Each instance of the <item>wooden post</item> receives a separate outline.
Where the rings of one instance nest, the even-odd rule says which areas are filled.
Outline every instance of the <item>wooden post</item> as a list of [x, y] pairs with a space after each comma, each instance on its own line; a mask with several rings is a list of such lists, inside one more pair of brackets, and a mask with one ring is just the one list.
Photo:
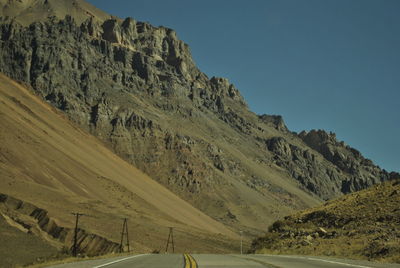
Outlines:
[[130, 252], [129, 237], [128, 229], [128, 225], [127, 223], [128, 219], [126, 218], [124, 218], [124, 220], [121, 234], [120, 251], [122, 253], [124, 249], [123, 240], [124, 242], [124, 236], [126, 235], [128, 250], [128, 252]]
[[72, 253], [75, 258], [77, 255], [78, 247], [77, 243], [78, 237], [77, 239], [78, 231], [78, 225], [79, 217], [84, 215], [85, 214], [77, 213], [71, 213], [76, 216], [76, 221], [74, 233], [74, 240], [73, 249]]
[[172, 251], [174, 254], [174, 244], [173, 231], [173, 227], [169, 227], [169, 233], [167, 241], [166, 250], [165, 252], [167, 253], [168, 252], [168, 248], [170, 243], [172, 244]]

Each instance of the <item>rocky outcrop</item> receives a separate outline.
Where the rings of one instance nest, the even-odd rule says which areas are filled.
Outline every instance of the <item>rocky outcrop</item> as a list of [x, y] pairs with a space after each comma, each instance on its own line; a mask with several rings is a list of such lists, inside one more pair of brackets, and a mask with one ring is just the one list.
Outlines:
[[274, 154], [273, 160], [275, 164], [285, 169], [290, 173], [292, 177], [299, 181], [306, 189], [325, 199], [331, 198], [341, 194], [341, 183], [343, 175], [340, 171], [322, 159], [313, 151], [309, 149], [305, 149], [287, 142], [285, 138], [281, 137], [275, 137], [266, 141], [266, 146], [268, 150]]
[[[60, 243], [71, 250], [73, 246], [73, 241], [74, 229], [60, 226], [54, 219], [49, 216], [46, 210], [39, 208], [32, 204], [12, 197], [4, 194], [0, 194], [0, 204], [4, 204], [4, 207], [0, 207], [0, 211], [24, 229], [29, 233], [39, 236], [43, 236], [42, 232], [46, 233], [54, 240]], [[77, 233], [78, 247], [77, 253], [91, 256], [98, 255], [103, 255], [108, 253], [119, 252], [120, 246], [116, 243], [95, 234], [88, 233], [84, 230], [79, 228]]]
[[342, 181], [341, 190], [343, 193], [347, 193], [360, 190], [386, 180], [393, 179], [396, 177], [396, 173], [389, 174], [387, 171], [381, 169], [377, 166], [373, 164], [371, 160], [364, 158], [360, 152], [342, 142], [337, 141], [335, 133], [328, 133], [322, 130], [313, 130], [309, 132], [302, 131], [298, 136], [309, 146], [318, 152], [327, 160], [337, 167], [347, 178]]
[[[75, 122], [111, 143], [116, 152], [151, 174], [151, 164], [161, 160], [157, 153], [170, 158], [168, 151], [180, 151], [173, 156], [178, 163], [192, 157], [185, 149], [191, 146], [186, 141], [180, 139], [180, 134], [171, 132], [167, 127], [144, 115], [144, 111], [138, 108], [138, 98], [147, 98], [161, 113], [178, 114], [183, 117], [196, 116], [193, 109], [208, 109], [224, 116], [226, 98], [242, 106], [246, 105], [238, 90], [225, 79], [213, 77], [209, 79], [196, 68], [192, 60], [187, 45], [178, 40], [174, 31], [163, 27], [158, 28], [129, 18], [121, 22], [114, 19], [105, 21], [101, 24], [90, 19], [78, 26], [70, 16], [63, 20], [34, 23], [27, 28], [8, 20], [3, 21], [0, 66], [1, 71], [10, 76], [33, 87], [45, 100], [66, 113]], [[187, 175], [177, 171], [175, 165], [167, 168], [171, 171], [168, 181], [175, 182], [179, 185], [193, 185], [188, 181], [195, 180], [195, 185], [199, 185], [197, 178], [189, 179]], [[204, 177], [202, 172], [189, 174], [189, 177]], [[187, 161], [191, 166], [193, 161]]]
[[321, 130], [313, 130], [309, 132], [304, 131], [297, 135], [310, 147], [306, 149], [300, 146], [287, 141], [284, 137], [276, 137], [266, 140], [266, 146], [268, 150], [274, 154], [273, 160], [276, 165], [284, 168], [308, 190], [327, 200], [343, 193], [348, 193], [361, 190], [380, 182], [396, 178], [399, 174], [394, 172], [390, 173], [381, 169], [370, 160], [363, 157], [357, 150], [346, 145], [342, 142], [337, 141], [334, 133], [327, 133]]
[[400, 210], [398, 205], [400, 200], [400, 180], [394, 180], [373, 186], [365, 190], [350, 194], [335, 200], [329, 201], [323, 205], [287, 216], [271, 225], [265, 235], [254, 240], [252, 244], [252, 251], [259, 253], [297, 254], [319, 256], [323, 255], [350, 258], [358, 258], [387, 262], [400, 262], [400, 245], [398, 241], [400, 237]]
[[289, 131], [286, 126], [282, 117], [283, 116], [277, 115], [268, 115], [264, 114], [258, 116], [260, 120], [261, 121], [266, 124], [270, 126], [271, 126], [279, 131], [283, 132], [287, 132]]
[[[253, 217], [255, 225], [260, 223], [259, 213], [246, 208], [259, 205], [260, 210], [270, 211], [269, 199], [288, 202], [287, 210], [306, 206], [300, 194], [287, 193], [285, 184], [297, 184], [317, 200], [330, 198], [359, 189], [391, 177], [377, 167], [371, 166], [354, 152], [352, 157], [341, 157], [342, 149], [335, 143], [330, 151], [308, 141], [305, 134], [296, 135], [288, 131], [281, 116], [256, 115], [249, 110], [238, 89], [226, 79], [214, 77], [209, 78], [196, 67], [187, 44], [179, 40], [175, 31], [164, 27], [157, 27], [131, 19], [105, 18], [101, 20], [90, 17], [81, 21], [71, 15], [61, 19], [56, 17], [36, 21], [28, 26], [20, 24], [18, 19], [0, 18], [0, 71], [24, 84], [29, 85], [35, 93], [63, 112], [74, 122], [108, 144], [118, 154], [185, 199], [215, 218], [220, 219], [220, 215], [238, 215], [234, 224], [242, 222], [239, 214]], [[253, 204], [254, 200], [245, 194], [242, 187], [253, 194], [259, 195], [266, 201]]]

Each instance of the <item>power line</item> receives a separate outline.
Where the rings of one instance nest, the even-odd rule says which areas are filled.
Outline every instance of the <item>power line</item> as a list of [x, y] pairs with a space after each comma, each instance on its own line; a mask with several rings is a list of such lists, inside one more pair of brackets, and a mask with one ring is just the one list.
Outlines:
[[74, 233], [74, 242], [72, 252], [73, 256], [76, 257], [77, 255], [78, 247], [77, 242], [78, 228], [78, 224], [79, 218], [80, 216], [84, 216], [86, 214], [78, 213], [72, 213], [72, 215], [76, 216], [76, 221]]
[[172, 251], [174, 254], [174, 245], [173, 230], [174, 227], [169, 227], [169, 233], [166, 246], [166, 252], [165, 250], [166, 254], [168, 252], [168, 248], [170, 243], [172, 244]]
[[122, 253], [124, 249], [123, 243], [124, 239], [124, 236], [126, 236], [126, 244], [128, 248], [128, 254], [130, 251], [129, 238], [128, 229], [128, 225], [127, 223], [128, 219], [126, 218], [124, 218], [124, 220], [121, 234], [120, 251]]
[[240, 245], [240, 254], [243, 254], [243, 241], [242, 234], [243, 236], [243, 231], [240, 231], [240, 240], [241, 238]]

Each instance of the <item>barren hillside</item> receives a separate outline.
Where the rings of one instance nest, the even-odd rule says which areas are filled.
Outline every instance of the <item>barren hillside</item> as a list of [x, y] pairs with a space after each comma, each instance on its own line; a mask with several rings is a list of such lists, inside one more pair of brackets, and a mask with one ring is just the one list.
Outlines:
[[272, 224], [267, 235], [253, 241], [253, 250], [263, 253], [298, 254], [338, 256], [349, 258], [356, 258], [400, 263], [400, 177], [396, 180], [380, 184], [359, 192], [353, 193], [336, 200], [329, 201], [322, 206], [306, 210], [287, 217]]
[[[150, 213], [142, 222], [150, 219], [156, 221], [160, 218], [157, 211], [162, 211], [174, 219], [182, 219], [185, 214], [177, 209], [185, 207], [171, 201], [175, 196], [161, 187], [162, 185], [201, 211], [215, 220], [212, 225], [206, 217], [189, 223], [201, 229], [228, 234], [225, 225], [237, 231], [243, 229], [246, 237], [258, 236], [273, 221], [297, 210], [315, 206], [325, 200], [365, 188], [374, 184], [394, 178], [396, 174], [385, 171], [343, 142], [337, 141], [334, 134], [318, 131], [296, 133], [289, 131], [279, 115], [258, 115], [250, 111], [238, 89], [225, 78], [208, 77], [197, 68], [191, 56], [189, 46], [179, 39], [175, 31], [164, 27], [157, 27], [129, 18], [124, 19], [112, 18], [83, 1], [51, 0], [10, 0], [2, 2], [3, 6], [0, 10], [0, 71], [31, 89], [40, 98], [52, 106], [60, 118], [64, 116], [76, 124], [75, 131], [94, 135], [126, 162], [111, 162], [103, 158], [109, 154], [116, 159], [121, 160], [103, 147], [93, 146], [85, 147], [76, 136], [66, 145], [60, 146], [57, 139], [68, 138], [62, 132], [51, 136], [57, 140], [46, 142], [47, 136], [38, 139], [37, 149], [47, 152], [50, 145], [58, 149], [49, 155], [56, 161], [47, 160], [33, 150], [24, 148], [24, 136], [36, 133], [36, 124], [49, 125], [49, 119], [37, 120], [25, 131], [3, 126], [4, 139], [13, 139], [16, 145], [12, 152], [16, 160], [22, 157], [30, 164], [18, 168], [8, 167], [3, 171], [6, 178], [24, 169], [23, 177], [35, 176], [38, 184], [59, 189], [56, 195], [47, 194], [47, 198], [76, 195], [63, 200], [76, 200], [88, 209], [97, 207], [95, 199], [113, 208], [116, 199], [126, 200], [126, 195], [104, 192], [107, 187], [135, 193], [148, 204]], [[168, 194], [159, 197], [172, 199], [155, 201], [152, 195], [154, 186]], [[32, 201], [40, 202], [42, 187], [31, 188]], [[20, 184], [9, 193], [18, 198], [28, 184]], [[44, 201], [37, 206], [56, 212], [50, 203]], [[69, 153], [68, 161], [58, 160], [60, 151]], [[81, 152], [74, 151], [73, 146], [86, 149]], [[114, 185], [117, 174], [124, 177]], [[125, 168], [142, 175], [133, 176]], [[13, 111], [9, 109], [4, 114], [11, 117]], [[127, 162], [140, 169], [142, 173], [130, 166]], [[138, 183], [146, 183], [141, 187], [133, 187]], [[150, 209], [157, 201], [157, 210]], [[60, 175], [66, 179], [55, 181]], [[89, 163], [81, 168], [81, 163]], [[151, 182], [150, 177], [159, 183]], [[104, 164], [110, 162], [111, 167]]]
[[72, 232], [67, 234], [64, 242], [59, 240], [60, 236], [47, 222], [43, 223], [39, 215], [34, 215], [37, 208], [45, 209], [54, 225], [69, 228], [74, 227], [74, 216], [70, 214], [75, 211], [89, 215], [81, 218], [81, 228], [88, 232], [104, 237], [114, 242], [119, 243], [123, 217], [128, 217], [131, 237], [131, 244], [136, 251], [164, 250], [169, 226], [176, 227], [175, 234], [177, 251], [226, 251], [232, 248], [232, 240], [239, 238], [234, 232], [193, 207], [134, 167], [124, 161], [113, 153], [94, 137], [71, 124], [62, 114], [18, 84], [3, 75], [0, 75], [0, 165], [0, 194], [10, 195], [9, 199], [0, 198], [0, 213], [23, 229], [30, 225], [33, 232], [40, 224], [55, 237], [47, 236], [41, 232], [40, 237], [49, 239], [50, 243], [56, 247], [71, 246]]

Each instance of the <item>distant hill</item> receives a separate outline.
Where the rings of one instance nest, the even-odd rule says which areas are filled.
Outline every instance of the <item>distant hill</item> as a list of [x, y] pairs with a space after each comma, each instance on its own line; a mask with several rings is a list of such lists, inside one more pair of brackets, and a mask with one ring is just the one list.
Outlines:
[[365, 190], [347, 195], [336, 200], [329, 201], [323, 205], [297, 213], [275, 222], [270, 226], [269, 231], [266, 235], [253, 241], [253, 251], [260, 253], [299, 254], [337, 256], [349, 258], [356, 258], [400, 263], [400, 179], [376, 185]]
[[[257, 237], [272, 222], [295, 211], [317, 205], [323, 201], [391, 179], [397, 175], [381, 169], [345, 143], [337, 141], [334, 134], [323, 131], [313, 131], [297, 134], [287, 129], [281, 116], [273, 115], [257, 115], [250, 111], [239, 90], [226, 79], [207, 76], [198, 69], [193, 60], [188, 45], [181, 41], [174, 30], [137, 21], [131, 18], [121, 19], [110, 16], [83, 1], [57, 0], [3, 0], [0, 23], [0, 71], [31, 89], [35, 94], [61, 112], [82, 129], [94, 135], [125, 160], [146, 174], [152, 178], [207, 215], [235, 231], [243, 230], [246, 237]], [[89, 155], [102, 163], [95, 176], [112, 179], [117, 175], [109, 174], [97, 151]], [[67, 196], [73, 188], [76, 194], [84, 197], [88, 194], [81, 190], [81, 182], [68, 179]], [[45, 178], [49, 175], [38, 163], [30, 172], [36, 172]], [[15, 136], [15, 129], [2, 126], [2, 131], [9, 136]], [[56, 162], [46, 160], [46, 168], [60, 164], [61, 160], [54, 158]], [[75, 153], [70, 160], [75, 163], [83, 153]], [[19, 193], [16, 188], [5, 193], [18, 197]], [[99, 184], [98, 180], [88, 180], [86, 186]], [[91, 197], [101, 199], [104, 195], [93, 193]], [[30, 156], [36, 161], [39, 157], [27, 154], [26, 162]], [[74, 172], [65, 172], [69, 176], [76, 176]], [[179, 205], [168, 203], [172, 209]], [[131, 203], [130, 208], [139, 209]], [[45, 147], [45, 138], [40, 144]], [[42, 204], [42, 208], [47, 209], [47, 204]], [[29, 134], [31, 127], [23, 133]], [[119, 170], [117, 163], [113, 170]]]

